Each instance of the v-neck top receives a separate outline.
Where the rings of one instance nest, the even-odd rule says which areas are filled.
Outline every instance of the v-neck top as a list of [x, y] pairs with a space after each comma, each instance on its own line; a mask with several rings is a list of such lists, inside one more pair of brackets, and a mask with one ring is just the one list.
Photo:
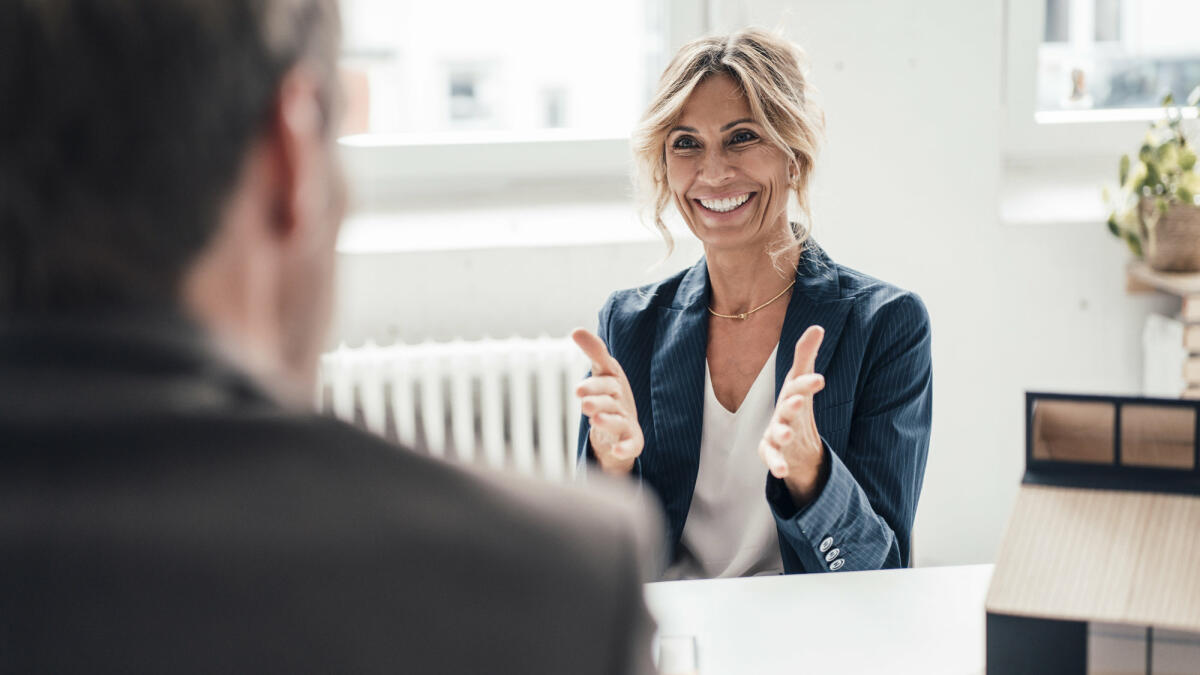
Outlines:
[[783, 573], [783, 566], [774, 519], [765, 498], [766, 467], [758, 456], [757, 448], [774, 412], [774, 379], [777, 348], [768, 358], [737, 411], [731, 412], [716, 398], [709, 367], [705, 365], [705, 390], [698, 474], [688, 514], [682, 533], [678, 561], [667, 570], [666, 579], [733, 577]]

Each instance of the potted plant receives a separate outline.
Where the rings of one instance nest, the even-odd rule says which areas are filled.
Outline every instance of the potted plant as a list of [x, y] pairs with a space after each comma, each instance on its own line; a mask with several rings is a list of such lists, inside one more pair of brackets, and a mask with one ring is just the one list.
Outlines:
[[[1126, 154], [1120, 158], [1119, 186], [1115, 196], [1105, 189], [1105, 198], [1111, 210], [1107, 224], [1110, 232], [1127, 243], [1132, 252], [1156, 270], [1178, 272], [1200, 272], [1200, 174], [1197, 170], [1197, 156], [1194, 142], [1189, 139], [1184, 127], [1182, 110], [1169, 93], [1163, 100], [1166, 116], [1152, 124], [1135, 159]], [[1188, 97], [1187, 105], [1200, 111], [1200, 85]]]

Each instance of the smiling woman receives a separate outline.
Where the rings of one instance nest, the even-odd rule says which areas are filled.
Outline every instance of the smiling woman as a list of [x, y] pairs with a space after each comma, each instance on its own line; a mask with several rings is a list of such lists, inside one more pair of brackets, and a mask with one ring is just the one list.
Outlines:
[[[744, 156], [765, 166], [767, 174], [784, 166], [785, 172], [774, 185], [774, 202], [764, 207], [762, 198], [757, 209], [770, 209], [771, 221], [781, 214], [786, 219], [788, 188], [795, 194], [804, 221], [798, 229], [806, 233], [811, 225], [808, 186], [824, 124], [823, 115], [813, 100], [803, 70], [805, 59], [803, 52], [790, 43], [758, 31], [743, 32], [740, 49], [722, 49], [723, 38], [710, 38], [694, 41], [680, 50], [662, 76], [658, 91], [633, 138], [641, 192], [648, 197], [654, 223], [671, 246], [671, 238], [661, 216], [673, 198], [684, 217], [692, 210], [672, 189], [669, 174], [674, 167], [677, 178], [685, 171], [697, 172], [708, 154], [704, 153], [705, 141], [715, 141], [717, 148], [728, 149], [733, 157]], [[755, 193], [730, 193], [727, 187], [725, 194], [695, 194], [691, 198], [715, 203], [699, 205], [711, 211], [725, 212], [751, 201]], [[698, 116], [718, 111], [727, 118], [706, 121], [720, 126], [702, 131], [692, 124]], [[787, 238], [783, 251], [800, 250], [806, 234]], [[734, 35], [727, 40], [733, 47]]]
[[[912, 524], [923, 478], [931, 421], [932, 386], [929, 318], [918, 296], [832, 262], [812, 238], [807, 192], [824, 119], [812, 101], [799, 50], [774, 34], [746, 29], [725, 37], [704, 38], [684, 46], [669, 66], [633, 140], [639, 173], [655, 222], [671, 246], [661, 215], [672, 203], [702, 245], [706, 255], [689, 270], [651, 286], [614, 293], [600, 312], [599, 335], [580, 329], [573, 336], [592, 361], [592, 373], [577, 389], [583, 412], [579, 451], [581, 464], [646, 483], [664, 503], [672, 554], [668, 579], [868, 569], [908, 566]], [[789, 219], [789, 197], [800, 204], [800, 220]]]
[[743, 95], [737, 82], [726, 74], [712, 75], [695, 87], [667, 136], [664, 156], [666, 167], [666, 186], [679, 210], [693, 227], [704, 230], [698, 236], [702, 241], [726, 248], [740, 246], [758, 249], [773, 245], [782, 252], [798, 247], [800, 243], [785, 226], [787, 219], [788, 184], [798, 173], [797, 162], [788, 162], [788, 153], [764, 139], [767, 134], [751, 115], [747, 97]]

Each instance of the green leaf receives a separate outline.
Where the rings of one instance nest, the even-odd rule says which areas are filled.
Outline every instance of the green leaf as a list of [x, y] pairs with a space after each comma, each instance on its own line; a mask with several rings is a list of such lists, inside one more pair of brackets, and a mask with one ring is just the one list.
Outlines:
[[1136, 236], [1131, 233], [1127, 232], [1125, 236], [1125, 240], [1127, 245], [1131, 251], [1136, 257], [1141, 258], [1143, 257], [1141, 243]]
[[1179, 154], [1179, 165], [1181, 170], [1186, 171], [1190, 171], [1195, 167], [1197, 158], [1195, 152], [1189, 148], [1183, 148]]
[[1120, 237], [1120, 231], [1115, 219], [1115, 215], [1109, 217], [1107, 221], [1107, 225], [1109, 230], [1111, 234], [1115, 236]]
[[1180, 184], [1187, 188], [1193, 195], [1200, 194], [1200, 174], [1193, 172], [1187, 172], [1180, 176]]
[[1147, 143], [1142, 145], [1139, 151], [1139, 160], [1146, 163], [1153, 161], [1153, 156], [1154, 152], [1153, 147]]
[[1169, 106], [1174, 104], [1174, 98], [1172, 93], [1168, 92], [1162, 99], [1162, 104], [1165, 108], [1165, 106]]
[[1128, 176], [1130, 167], [1130, 159], [1128, 155], [1122, 155], [1119, 165], [1119, 184], [1124, 185]]
[[1147, 173], [1142, 186], [1154, 187], [1161, 184], [1161, 180], [1159, 172], [1155, 165], [1152, 163], [1147, 162]]

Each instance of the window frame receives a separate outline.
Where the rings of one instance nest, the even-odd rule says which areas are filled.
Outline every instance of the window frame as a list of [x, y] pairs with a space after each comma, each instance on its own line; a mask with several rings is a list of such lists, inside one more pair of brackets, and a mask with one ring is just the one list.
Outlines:
[[[1163, 118], [1162, 108], [1148, 108], [1038, 112], [1037, 107], [1038, 49], [1045, 29], [1045, 0], [1005, 0], [1005, 28], [1002, 88], [1002, 146], [1006, 166], [1026, 167], [1050, 162], [1058, 166], [1090, 164], [1096, 161], [1110, 161], [1115, 168], [1115, 159], [1136, 149], [1150, 122]], [[1070, 23], [1078, 25], [1079, 19], [1073, 16]], [[1185, 111], [1189, 117], [1195, 117], [1194, 111]]]

